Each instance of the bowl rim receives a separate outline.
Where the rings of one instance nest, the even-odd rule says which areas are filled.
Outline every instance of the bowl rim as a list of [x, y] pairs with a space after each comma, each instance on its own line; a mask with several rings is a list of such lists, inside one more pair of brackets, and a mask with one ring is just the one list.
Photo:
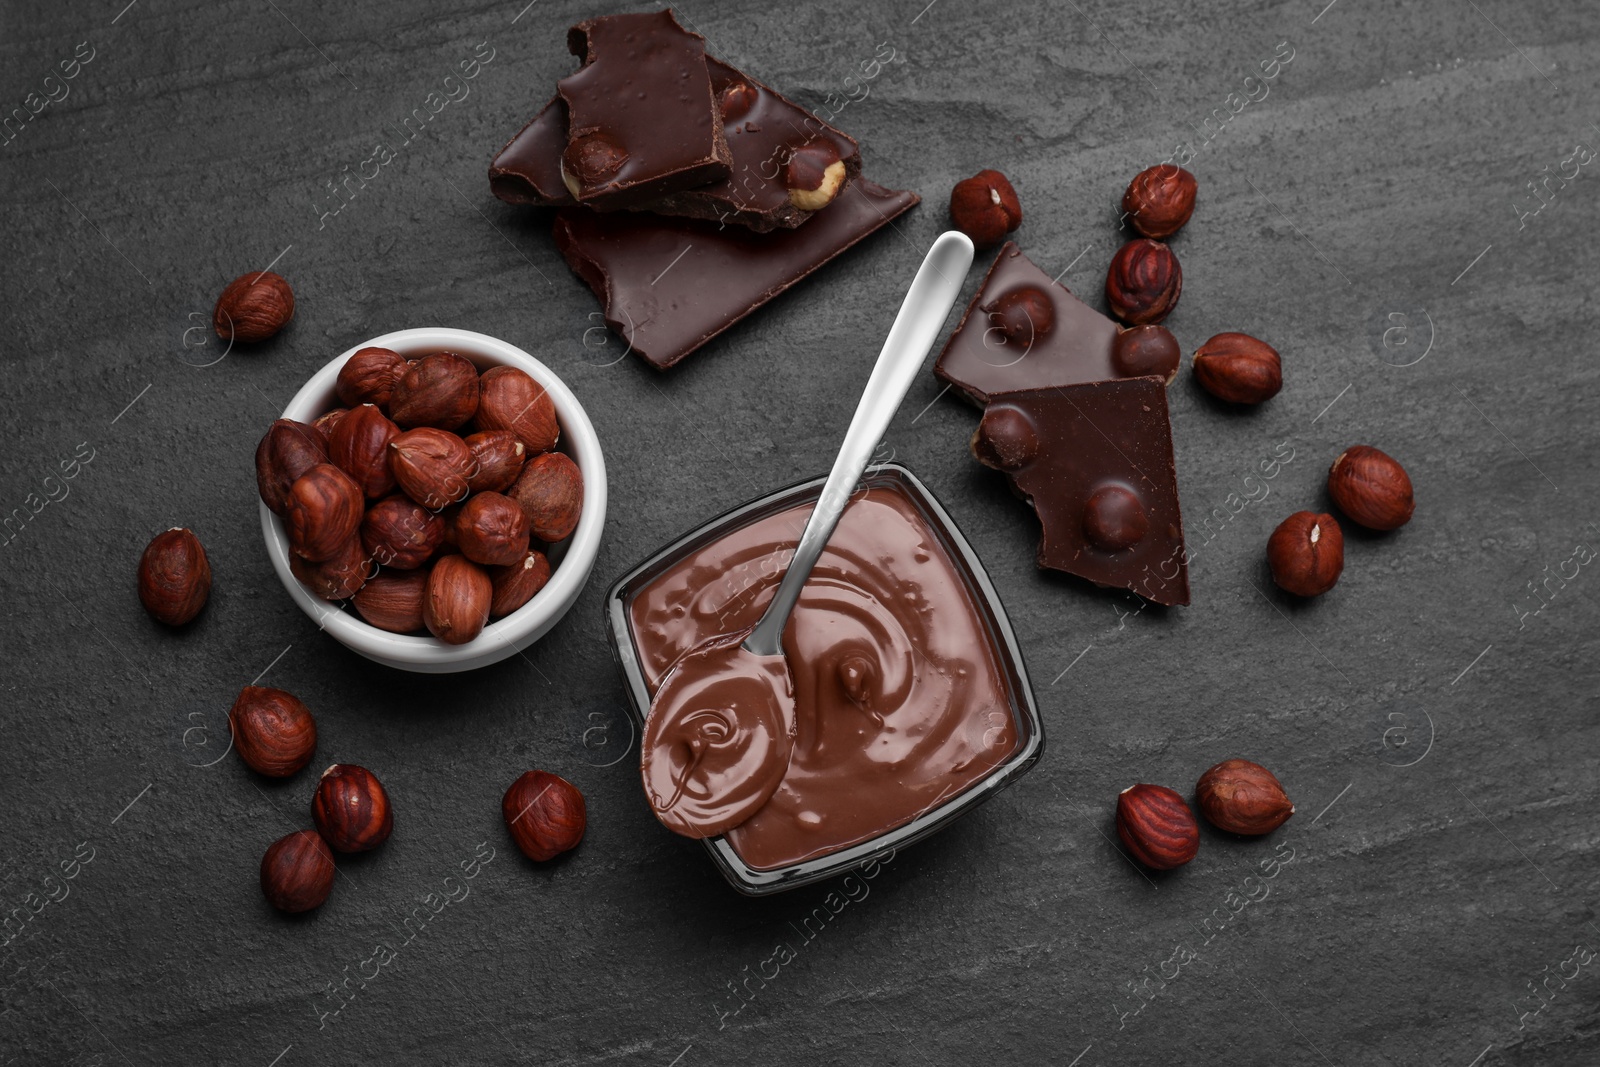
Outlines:
[[456, 351], [478, 365], [509, 365], [523, 370], [543, 386], [552, 397], [566, 450], [584, 476], [584, 505], [577, 528], [565, 542], [564, 554], [546, 586], [517, 611], [487, 624], [478, 638], [461, 645], [447, 645], [433, 637], [396, 634], [378, 628], [314, 595], [290, 572], [288, 540], [281, 519], [260, 502], [259, 511], [269, 558], [293, 601], [323, 629], [345, 646], [379, 662], [462, 669], [486, 665], [516, 654], [571, 607], [588, 579], [598, 552], [607, 503], [605, 467], [599, 439], [581, 402], [555, 371], [516, 345], [480, 332], [444, 327], [417, 327], [392, 331], [354, 345], [310, 375], [279, 416], [308, 424], [338, 402], [330, 404], [339, 370], [361, 348], [386, 347], [410, 358], [439, 350]]

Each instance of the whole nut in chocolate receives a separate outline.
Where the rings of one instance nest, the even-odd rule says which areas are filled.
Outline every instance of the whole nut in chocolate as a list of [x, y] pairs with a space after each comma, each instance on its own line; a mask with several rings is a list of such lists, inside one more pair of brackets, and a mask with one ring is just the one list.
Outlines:
[[363, 515], [365, 501], [362, 489], [342, 470], [330, 463], [322, 463], [311, 468], [293, 483], [290, 489], [284, 520], [291, 547], [301, 558], [311, 562], [319, 562], [333, 558], [357, 532]]
[[467, 643], [479, 636], [488, 619], [493, 593], [492, 581], [483, 568], [460, 555], [446, 555], [435, 562], [429, 575], [422, 607], [423, 622], [430, 633], [444, 643], [455, 645]]
[[247, 766], [261, 774], [273, 777], [288, 777], [303, 769], [314, 756], [317, 742], [316, 723], [309, 709], [294, 695], [276, 688], [247, 686], [240, 693], [229, 712], [229, 719], [235, 749]]
[[327, 844], [315, 830], [300, 830], [283, 837], [269, 846], [260, 864], [259, 876], [262, 892], [272, 907], [287, 913], [302, 913], [319, 907], [331, 893], [336, 874], [335, 862]]
[[618, 172], [627, 159], [627, 152], [612, 139], [602, 132], [592, 132], [572, 139], [561, 156], [562, 179], [574, 197], [579, 199], [583, 186], [598, 184]]
[[225, 340], [252, 343], [263, 341], [275, 335], [292, 319], [295, 308], [293, 291], [285, 279], [270, 271], [242, 274], [227, 285], [214, 306], [213, 325], [218, 336]]
[[205, 606], [211, 589], [212, 577], [207, 556], [198, 538], [189, 529], [176, 527], [157, 535], [149, 542], [141, 556], [138, 568], [137, 589], [142, 604], [151, 617], [170, 626], [181, 626], [192, 620]]
[[1345, 450], [1332, 464], [1327, 481], [1328, 494], [1342, 511], [1360, 525], [1379, 532], [1392, 530], [1409, 523], [1414, 511], [1414, 496], [1412, 484], [1402, 465], [1381, 450], [1368, 445], [1358, 445]]
[[1181, 348], [1173, 334], [1163, 325], [1151, 324], [1123, 328], [1113, 340], [1111, 357], [1114, 368], [1119, 375], [1126, 377], [1160, 376], [1170, 384], [1177, 374], [1181, 361]]
[[367, 851], [377, 847], [390, 837], [393, 827], [393, 817], [387, 792], [374, 774], [363, 767], [351, 764], [334, 764], [324, 771], [317, 785], [312, 804], [312, 817], [323, 839], [335, 850], [348, 853]]
[[827, 138], [817, 138], [795, 149], [790, 156], [785, 169], [785, 183], [791, 203], [802, 211], [817, 211], [827, 206], [838, 195], [846, 180], [846, 167], [835, 144]]
[[1106, 277], [1105, 292], [1108, 306], [1115, 317], [1130, 325], [1144, 325], [1162, 322], [1177, 305], [1182, 290], [1182, 272], [1176, 256], [1167, 244], [1146, 238], [1139, 238], [1125, 243], [1113, 257]]
[[1225, 332], [1214, 336], [1196, 351], [1193, 364], [1196, 380], [1211, 394], [1224, 401], [1239, 404], [1258, 404], [1276, 395], [1282, 387], [1281, 362], [1279, 353], [1264, 342], [1243, 333]]
[[747, 81], [736, 80], [728, 83], [719, 94], [719, 107], [725, 126], [735, 122], [744, 116], [759, 99], [759, 91]]
[[389, 413], [394, 422], [403, 428], [432, 427], [453, 431], [472, 418], [479, 408], [480, 380], [476, 367], [464, 357], [452, 352], [435, 352], [411, 363], [394, 386], [390, 398]]
[[341, 404], [351, 408], [364, 404], [372, 404], [385, 409], [390, 402], [393, 391], [408, 367], [407, 361], [397, 353], [381, 347], [366, 347], [355, 352], [341, 368], [336, 379], [335, 389]]
[[1197, 821], [1180, 794], [1170, 788], [1148, 784], [1136, 784], [1123, 791], [1118, 797], [1115, 823], [1118, 834], [1124, 844], [1140, 863], [1157, 870], [1173, 869], [1193, 860], [1199, 848], [1199, 830]]
[[509, 430], [523, 442], [529, 457], [553, 448], [559, 438], [559, 426], [553, 401], [545, 388], [525, 372], [516, 367], [498, 366], [487, 370], [481, 377], [481, 397], [475, 421], [479, 430]]
[[371, 625], [390, 632], [405, 634], [423, 630], [423, 604], [428, 578], [427, 571], [402, 571], [380, 570], [354, 594], [353, 602], [360, 616]]
[[469, 481], [473, 471], [473, 456], [464, 441], [454, 434], [433, 427], [420, 427], [401, 434], [390, 443], [390, 466], [400, 487], [412, 500], [432, 510], [438, 510], [465, 499], [470, 492]]
[[290, 419], [278, 419], [271, 426], [258, 445], [255, 455], [258, 494], [271, 512], [282, 517], [286, 512], [290, 487], [299, 477], [318, 464], [328, 462], [327, 438], [314, 428]]
[[1197, 183], [1193, 173], [1171, 164], [1161, 164], [1142, 171], [1131, 181], [1123, 197], [1122, 206], [1135, 230], [1149, 238], [1164, 239], [1179, 231], [1192, 216], [1196, 197]]
[[507, 790], [502, 799], [502, 816], [518, 848], [531, 860], [543, 862], [574, 848], [582, 841], [586, 828], [586, 805], [582, 793], [569, 782], [557, 775], [539, 770], [530, 770], [521, 775]]
[[1333, 588], [1341, 574], [1344, 560], [1342, 531], [1331, 515], [1302, 511], [1290, 515], [1275, 529], [1268, 542], [1267, 551], [1268, 564], [1275, 583], [1287, 592], [1304, 597], [1318, 596]]
[[1256, 836], [1268, 833], [1280, 826], [1293, 814], [1295, 809], [1277, 778], [1263, 766], [1248, 760], [1234, 758], [1220, 762], [1203, 773], [1196, 785], [1196, 802], [1205, 818], [1219, 829], [1236, 834]]
[[520, 562], [528, 551], [529, 527], [527, 517], [518, 503], [499, 493], [483, 492], [473, 495], [464, 503], [454, 522], [456, 545], [467, 559], [483, 565], [502, 566]]
[[552, 452], [536, 456], [526, 464], [522, 473], [506, 494], [519, 504], [527, 517], [531, 535], [548, 543], [558, 542], [571, 535], [581, 517], [584, 489], [581, 471], [573, 461], [563, 453]]
[[366, 498], [375, 499], [393, 492], [396, 483], [390, 464], [389, 445], [401, 432], [373, 403], [362, 403], [347, 413], [337, 424], [329, 440], [329, 460], [350, 476], [361, 488]]
[[1055, 320], [1054, 307], [1049, 298], [1042, 290], [1031, 286], [1023, 286], [1006, 292], [995, 301], [989, 310], [990, 320], [1008, 342], [1026, 348], [1051, 331]]
[[404, 495], [396, 494], [373, 505], [363, 518], [360, 529], [361, 542], [372, 561], [378, 565], [396, 570], [414, 570], [427, 561], [445, 540], [445, 523], [438, 513], [426, 508]]
[[951, 220], [956, 228], [967, 235], [978, 248], [992, 247], [1002, 242], [1006, 234], [1020, 227], [1023, 215], [1017, 193], [1007, 178], [998, 171], [986, 168], [974, 176], [959, 182], [952, 189], [949, 210]]

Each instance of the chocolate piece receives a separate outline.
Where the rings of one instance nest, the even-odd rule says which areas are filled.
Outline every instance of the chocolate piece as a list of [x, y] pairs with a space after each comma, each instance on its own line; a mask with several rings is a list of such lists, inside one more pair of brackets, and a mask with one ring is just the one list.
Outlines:
[[573, 207], [558, 211], [554, 227], [555, 241], [570, 266], [602, 300], [606, 322], [645, 360], [661, 370], [671, 366], [738, 321], [919, 202], [917, 194], [887, 189], [863, 178], [846, 189], [836, 201], [802, 228], [759, 234], [742, 227], [722, 227], [707, 221], [639, 215], [602, 214]]
[[[794, 203], [787, 181], [791, 170], [804, 170], [815, 150], [832, 148], [826, 159], [842, 162], [844, 185], [860, 176], [860, 155], [855, 141], [772, 89], [731, 66], [707, 56], [712, 88], [723, 116], [725, 137], [731, 156], [731, 174], [724, 180], [674, 193], [633, 207], [658, 213], [736, 223], [761, 232], [798, 226], [815, 213]], [[496, 196], [510, 203], [563, 207], [576, 202], [560, 177], [560, 157], [567, 143], [567, 109], [558, 95], [502, 149], [490, 166], [490, 186]], [[796, 175], [796, 184], [810, 179]], [[804, 186], [815, 189], [818, 180]]]
[[728, 178], [732, 165], [718, 104], [711, 90], [702, 37], [680, 26], [669, 9], [654, 13], [605, 16], [580, 22], [568, 31], [568, 48], [585, 61], [581, 69], [557, 83], [568, 112], [568, 141], [561, 158], [562, 177], [579, 203], [617, 207], [640, 205], [670, 192]]
[[1076, 384], [993, 395], [972, 441], [972, 451], [983, 464], [1006, 473], [1013, 487], [1030, 501], [1044, 527], [1037, 558], [1038, 566], [1068, 572], [1105, 586], [1128, 589], [1158, 604], [1189, 604], [1187, 569], [1164, 380], [1154, 376]]
[[1021, 253], [1015, 242], [1006, 242], [936, 363], [935, 374], [975, 405], [986, 405], [994, 394], [1015, 390], [1104, 380], [1123, 376], [1113, 362], [1113, 343], [1119, 329], [1115, 322], [1084, 304]]

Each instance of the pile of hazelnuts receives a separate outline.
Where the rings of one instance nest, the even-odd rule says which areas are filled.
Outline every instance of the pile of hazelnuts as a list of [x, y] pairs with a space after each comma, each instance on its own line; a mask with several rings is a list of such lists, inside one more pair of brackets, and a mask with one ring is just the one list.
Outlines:
[[[355, 764], [334, 764], [320, 775], [310, 805], [314, 828], [295, 831], [270, 844], [260, 863], [260, 886], [270, 905], [287, 913], [307, 912], [321, 906], [332, 892], [336, 871], [334, 852], [349, 854], [371, 851], [386, 842], [394, 829], [389, 795], [373, 772]], [[309, 708], [293, 694], [276, 688], [249, 686], [242, 690], [228, 715], [234, 746], [243, 762], [257, 773], [274, 778], [288, 778], [302, 771], [312, 760], [317, 746], [317, 727]], [[531, 859], [544, 862], [576, 847], [586, 831], [586, 806], [581, 792], [568, 781], [547, 771], [531, 770], [518, 777], [502, 797], [502, 816], [518, 848]]]
[[549, 547], [571, 536], [582, 514], [583, 473], [568, 455], [555, 450], [560, 431], [553, 402], [544, 387], [520, 368], [499, 365], [482, 372], [461, 354], [442, 350], [410, 360], [389, 349], [368, 346], [351, 355], [336, 377], [339, 405], [310, 424], [279, 418], [260, 441], [255, 458], [259, 496], [282, 519], [289, 540], [291, 569], [300, 582], [325, 601], [349, 601], [362, 620], [396, 634], [426, 631], [449, 645], [476, 639], [490, 618], [506, 616], [526, 604], [550, 579]]

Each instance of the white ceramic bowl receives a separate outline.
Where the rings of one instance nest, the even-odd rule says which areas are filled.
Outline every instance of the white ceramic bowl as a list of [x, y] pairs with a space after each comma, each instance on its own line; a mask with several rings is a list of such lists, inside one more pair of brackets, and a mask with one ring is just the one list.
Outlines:
[[546, 586], [521, 608], [506, 617], [490, 622], [477, 639], [462, 645], [448, 645], [432, 637], [395, 634], [367, 624], [357, 616], [317, 597], [300, 583], [290, 572], [288, 540], [280, 519], [261, 504], [260, 513], [267, 550], [277, 574], [296, 604], [338, 641], [367, 658], [399, 669], [427, 673], [454, 673], [498, 662], [527, 647], [549, 631], [577, 600], [596, 559], [606, 511], [607, 487], [601, 447], [592, 425], [576, 396], [549, 368], [514, 345], [480, 333], [446, 328], [419, 328], [392, 332], [354, 346], [319, 370], [292, 399], [282, 416], [307, 423], [338, 405], [334, 384], [343, 363], [362, 347], [385, 347], [411, 359], [440, 349], [459, 353], [482, 369], [501, 364], [523, 369], [546, 389], [553, 401], [561, 431], [561, 448], [576, 462], [584, 477], [584, 507], [575, 533], [551, 550], [552, 575]]

